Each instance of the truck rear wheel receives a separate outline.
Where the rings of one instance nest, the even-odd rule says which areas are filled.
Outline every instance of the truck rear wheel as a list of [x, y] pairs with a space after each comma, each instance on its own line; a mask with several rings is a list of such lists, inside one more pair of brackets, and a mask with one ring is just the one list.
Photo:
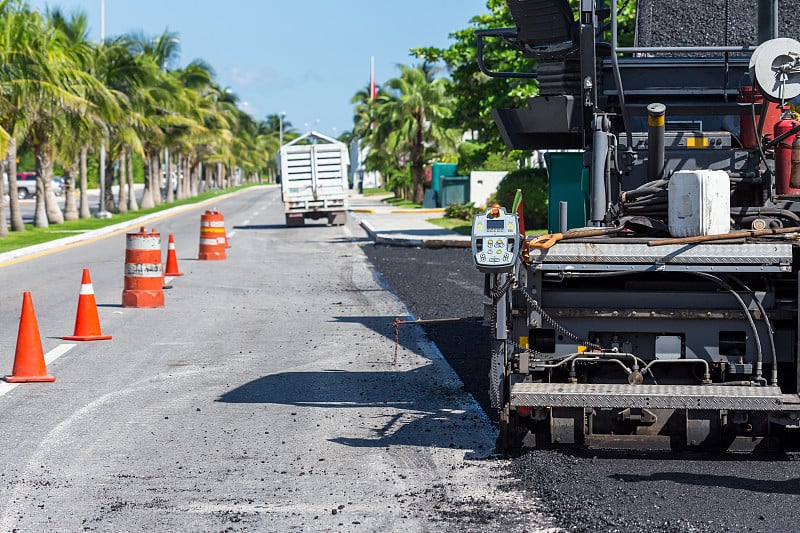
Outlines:
[[344, 225], [346, 221], [346, 213], [342, 212], [337, 213], [333, 213], [328, 215], [328, 225]]
[[290, 216], [288, 213], [285, 218], [286, 218], [286, 223], [287, 227], [299, 227], [304, 225], [304, 216]]

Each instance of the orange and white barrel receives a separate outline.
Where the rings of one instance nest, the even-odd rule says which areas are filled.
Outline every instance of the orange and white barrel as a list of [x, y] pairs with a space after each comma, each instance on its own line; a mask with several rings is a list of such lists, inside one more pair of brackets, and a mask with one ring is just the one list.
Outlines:
[[124, 288], [122, 296], [122, 307], [164, 307], [164, 277], [161, 260], [161, 238], [154, 228], [149, 232], [143, 226], [138, 232], [126, 233], [126, 239]]
[[224, 224], [224, 219], [221, 213], [215, 210], [207, 210], [201, 217], [199, 249], [198, 260], [222, 260], [226, 259], [226, 251], [227, 241]]

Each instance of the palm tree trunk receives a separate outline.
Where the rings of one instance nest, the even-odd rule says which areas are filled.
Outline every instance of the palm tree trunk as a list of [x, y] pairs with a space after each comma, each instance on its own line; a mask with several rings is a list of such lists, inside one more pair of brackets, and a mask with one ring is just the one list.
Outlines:
[[155, 206], [154, 196], [153, 181], [154, 170], [153, 167], [153, 159], [150, 151], [145, 150], [144, 163], [144, 189], [141, 204], [142, 209], [149, 209]]
[[125, 152], [126, 154], [126, 149], [123, 145], [118, 158], [119, 174], [119, 188], [118, 211], [121, 215], [127, 213], [128, 194], [126, 170], [127, 170]]
[[207, 178], [203, 181], [204, 169], [202, 161], [198, 162], [197, 180], [195, 194], [199, 194], [205, 191], [207, 184]]
[[81, 149], [80, 156], [80, 202], [79, 217], [82, 219], [86, 219], [91, 217], [88, 198], [88, 173], [87, 168], [88, 146], [84, 145]]
[[190, 173], [191, 180], [190, 187], [190, 196], [194, 197], [198, 196], [199, 192], [199, 181], [200, 177], [201, 163], [196, 161], [191, 168]]
[[424, 115], [421, 112], [417, 118], [417, 127], [414, 141], [411, 147], [411, 166], [413, 182], [413, 203], [422, 204], [424, 199], [424, 172], [423, 149]]
[[[47, 227], [51, 224], [59, 224], [63, 223], [63, 215], [59, 207], [55, 196], [52, 190], [51, 183], [53, 172], [53, 147], [49, 140], [49, 134], [41, 129], [35, 134], [34, 147], [34, 151], [37, 179], [37, 194], [36, 207], [38, 213], [41, 205], [47, 221], [46, 225], [36, 227]], [[36, 224], [36, 214], [35, 216], [35, 226]]]
[[64, 219], [70, 221], [79, 219], [75, 198], [75, 177], [78, 173], [79, 162], [76, 160], [69, 168], [65, 168], [64, 183], [64, 191], [63, 193], [65, 198]]
[[[5, 211], [5, 204], [2, 200], [6, 192], [5, 189], [5, 180], [0, 178], [0, 237], [7, 237], [9, 232], [8, 229], [7, 219]], [[5, 158], [0, 165], [0, 174], [7, 175], [5, 168], [6, 164]]]
[[82, 219], [86, 219], [91, 217], [88, 198], [88, 181], [87, 160], [89, 147], [85, 145], [81, 148], [79, 161], [80, 185], [80, 196], [79, 217]]
[[114, 167], [113, 163], [114, 159], [113, 154], [107, 146], [107, 161], [108, 163], [105, 170], [105, 182], [104, 184], [105, 190], [100, 192], [103, 194], [103, 204], [105, 210], [112, 213], [116, 211], [115, 199], [113, 193]]
[[191, 191], [192, 187], [191, 186], [191, 175], [190, 156], [186, 155], [183, 159], [183, 167], [184, 183], [183, 181], [184, 189], [184, 198], [188, 198], [192, 196]]
[[16, 162], [17, 154], [17, 146], [16, 139], [12, 136], [9, 142], [7, 161], [7, 171], [9, 178], [9, 210], [11, 226], [12, 231], [16, 231], [21, 232], [25, 231], [25, 226], [22, 217], [18, 197], [18, 193], [16, 180], [17, 168]]
[[162, 182], [161, 151], [159, 148], [152, 155], [153, 172], [151, 175], [151, 183], [153, 199], [155, 205], [160, 205], [163, 203], [163, 199], [161, 190]]
[[139, 207], [137, 202], [134, 184], [133, 161], [133, 152], [129, 146], [126, 151], [127, 153], [127, 167], [128, 189], [129, 193], [128, 198], [128, 211], [133, 212], [138, 211]]
[[180, 200], [184, 198], [183, 184], [184, 180], [184, 176], [182, 175], [183, 161], [183, 157], [181, 153], [177, 152], [174, 155], [174, 168], [176, 169], [175, 182], [175, 199]]
[[172, 203], [174, 200], [173, 183], [172, 179], [173, 165], [173, 158], [168, 148], [165, 153], [166, 155], [166, 203]]

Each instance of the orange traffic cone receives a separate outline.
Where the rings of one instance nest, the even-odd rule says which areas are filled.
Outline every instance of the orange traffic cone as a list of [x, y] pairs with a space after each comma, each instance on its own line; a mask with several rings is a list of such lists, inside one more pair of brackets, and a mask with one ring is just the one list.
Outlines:
[[53, 382], [56, 378], [47, 374], [42, 345], [37, 322], [30, 292], [24, 292], [20, 323], [18, 333], [12, 376], [5, 376], [5, 380], [10, 383], [33, 382]]
[[176, 254], [173, 234], [170, 233], [168, 243], [168, 252], [166, 265], [165, 269], [164, 276], [180, 276], [185, 275], [179, 271], [179, 269]]
[[83, 272], [75, 324], [74, 333], [72, 336], [67, 336], [61, 337], [65, 340], [85, 341], [96, 340], [104, 340], [111, 339], [112, 335], [103, 335], [101, 331], [94, 293], [88, 268], [84, 268]]

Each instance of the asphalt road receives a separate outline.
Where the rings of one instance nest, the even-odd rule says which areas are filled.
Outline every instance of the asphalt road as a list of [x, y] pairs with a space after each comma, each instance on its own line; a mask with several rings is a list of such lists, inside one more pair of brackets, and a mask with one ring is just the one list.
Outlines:
[[[555, 525], [567, 531], [584, 532], [718, 532], [722, 531], [797, 532], [800, 528], [800, 454], [762, 456], [726, 454], [675, 453], [647, 451], [568, 451], [536, 450], [500, 463], [507, 490], [523, 492], [527, 509], [549, 515]], [[380, 245], [368, 245], [363, 248], [389, 288], [394, 291], [416, 317], [423, 320], [461, 317], [461, 321], [424, 324], [426, 333], [461, 377], [465, 387], [489, 413], [486, 383], [488, 379], [488, 329], [480, 325], [483, 276], [473, 268], [469, 250], [463, 249], [398, 248]]]
[[[313, 223], [301, 228], [285, 229], [277, 188], [251, 189], [213, 204], [225, 215], [231, 243], [227, 261], [196, 261], [201, 206], [148, 224], [175, 236], [182, 277], [171, 280], [164, 309], [122, 309], [124, 233], [0, 267], [0, 364], [10, 373], [23, 290], [32, 291], [44, 351], [50, 356], [66, 345], [76, 344], [47, 365], [56, 382], [0, 387], [3, 429], [0, 433], [0, 530], [351, 531], [542, 531], [552, 526], [569, 531], [796, 531], [800, 518], [800, 461], [793, 455], [766, 457], [649, 453], [535, 451], [511, 458], [492, 455], [495, 433], [479, 405], [485, 405], [486, 328], [480, 324], [482, 276], [472, 268], [467, 250], [395, 248], [371, 245], [353, 222], [342, 228]], [[72, 333], [82, 268], [90, 268], [103, 331], [115, 337], [109, 341], [66, 343], [59, 337]], [[393, 319], [412, 316], [424, 319], [458, 317], [459, 321], [400, 327], [396, 356]]]
[[[380, 284], [360, 247], [365, 237], [357, 226], [327, 227], [322, 223], [286, 229], [277, 188], [251, 188], [213, 203], [225, 216], [231, 245], [225, 261], [196, 261], [200, 213], [211, 205], [193, 208], [146, 224], [174, 237], [182, 276], [169, 281], [165, 307], [156, 309], [121, 308], [125, 232], [0, 266], [0, 365], [11, 373], [23, 290], [31, 291], [43, 348], [55, 383], [0, 384], [3, 423], [0, 437], [0, 531], [484, 531], [492, 529], [542, 531], [550, 524], [524, 490], [508, 488], [508, 460], [492, 458], [494, 430], [455, 374], [417, 327], [404, 329], [397, 351], [390, 321], [408, 314], [403, 304]], [[83, 267], [90, 269], [103, 333], [113, 335], [111, 340], [68, 344], [59, 337], [72, 334]]]

